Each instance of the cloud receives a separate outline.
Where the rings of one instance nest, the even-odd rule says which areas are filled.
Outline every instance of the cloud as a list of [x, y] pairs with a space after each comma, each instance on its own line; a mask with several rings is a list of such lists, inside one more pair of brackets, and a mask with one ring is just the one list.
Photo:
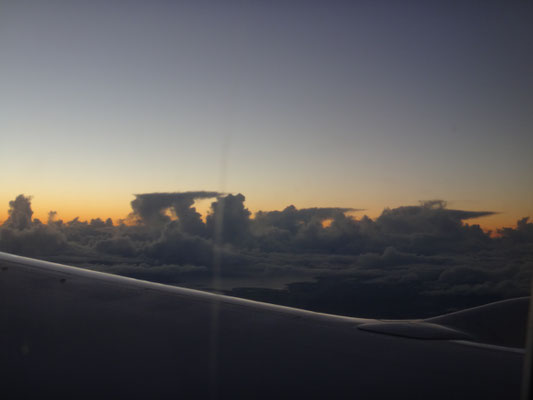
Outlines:
[[245, 198], [242, 194], [232, 195], [230, 194], [220, 198], [211, 204], [211, 212], [206, 219], [206, 225], [211, 237], [215, 238], [215, 241], [219, 239], [223, 242], [238, 243], [244, 244], [248, 242], [250, 235], [250, 211], [244, 205]]
[[350, 208], [314, 208], [298, 209], [292, 205], [287, 207], [282, 211], [271, 211], [267, 212], [259, 211], [255, 217], [255, 223], [264, 228], [270, 227], [288, 231], [293, 234], [296, 234], [303, 226], [313, 222], [321, 222], [325, 220], [338, 218], [340, 216], [350, 211], [356, 211], [356, 209]]
[[133, 241], [129, 237], [125, 236], [120, 236], [107, 239], [103, 239], [96, 242], [94, 249], [99, 252], [115, 255], [119, 255], [125, 257], [135, 257], [138, 252], [136, 246]]
[[171, 218], [164, 212], [168, 210], [180, 221], [182, 231], [198, 235], [205, 234], [204, 229], [204, 225], [201, 219], [201, 215], [192, 206], [197, 199], [204, 199], [215, 198], [221, 196], [219, 192], [198, 191], [194, 192], [160, 193], [137, 194], [131, 204], [133, 210], [129, 217], [148, 226], [160, 227], [170, 222]]
[[404, 235], [417, 234], [426, 234], [453, 235], [464, 228], [463, 221], [468, 219], [477, 218], [494, 214], [493, 212], [486, 211], [478, 212], [447, 209], [445, 201], [435, 200], [422, 202], [419, 206], [405, 206], [392, 209], [385, 209], [376, 221], [378, 225], [383, 233]]
[[529, 217], [525, 217], [517, 221], [517, 225], [516, 228], [505, 228], [498, 230], [498, 234], [501, 235], [502, 240], [507, 243], [512, 243], [521, 244], [529, 243], [533, 242], [533, 223], [529, 222]]
[[373, 253], [367, 253], [357, 256], [357, 264], [366, 267], [389, 267], [399, 265], [408, 265], [424, 263], [442, 264], [444, 260], [441, 258], [423, 256], [411, 253], [405, 253], [397, 251], [394, 247], [390, 246], [384, 250], [383, 254]]
[[35, 224], [27, 229], [14, 229], [4, 225], [0, 230], [0, 251], [29, 256], [43, 256], [63, 253], [68, 251], [70, 247], [64, 234], [46, 225], [40, 224]]
[[213, 258], [213, 247], [210, 241], [201, 237], [190, 235], [181, 231], [174, 226], [170, 225], [165, 228], [162, 234], [156, 241], [146, 244], [142, 251], [147, 256], [157, 263], [165, 263], [192, 264], [202, 266], [211, 266]]
[[[400, 308], [428, 315], [489, 301], [527, 294], [533, 269], [533, 224], [526, 218], [518, 220], [516, 227], [500, 229], [496, 237], [491, 237], [477, 225], [465, 222], [493, 213], [447, 209], [444, 201], [436, 200], [385, 210], [376, 220], [363, 215], [359, 220], [349, 214], [353, 208], [298, 208], [289, 206], [280, 211], [258, 211], [254, 218], [245, 205], [245, 195], [199, 191], [191, 192], [137, 194], [131, 203], [132, 209], [128, 222], [116, 225], [109, 219], [61, 221], [54, 210], [50, 212], [46, 224], [32, 218], [31, 197], [20, 195], [9, 203], [9, 218], [0, 228], [0, 250], [154, 281], [184, 284], [203, 282], [209, 287], [215, 254], [220, 255], [220, 273], [224, 282], [249, 282], [248, 286], [262, 286], [261, 293], [250, 289], [236, 294], [296, 306], [331, 312], [358, 314], [364, 311], [360, 304], [384, 317], [401, 317]], [[205, 222], [193, 206], [196, 199], [214, 198]], [[274, 287], [288, 279], [305, 281], [274, 292], [265, 289], [270, 281]]]
[[17, 196], [15, 200], [9, 202], [8, 218], [5, 223], [6, 226], [11, 228], [20, 230], [22, 229], [26, 229], [31, 227], [32, 219], [33, 212], [31, 208], [31, 197], [27, 197], [21, 194], [22, 195]]

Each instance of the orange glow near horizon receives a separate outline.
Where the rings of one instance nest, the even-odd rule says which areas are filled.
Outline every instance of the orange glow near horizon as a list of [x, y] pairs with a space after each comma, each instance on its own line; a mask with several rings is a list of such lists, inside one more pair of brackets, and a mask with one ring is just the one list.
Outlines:
[[[99, 218], [104, 220], [110, 217], [115, 225], [121, 221], [127, 224], [127, 218], [131, 211], [131, 207], [94, 207], [82, 213], [73, 208], [67, 207], [64, 209], [55, 207], [48, 209], [32, 207], [34, 212], [33, 219], [39, 219], [42, 223], [47, 223], [49, 210], [57, 211], [56, 219], [60, 219], [67, 222], [77, 218], [81, 221], [88, 221]], [[495, 214], [495, 215], [467, 220], [463, 222], [470, 225], [479, 225], [485, 233], [492, 232], [492, 236], [496, 236], [497, 229], [508, 228], [515, 228], [518, 220], [526, 216], [520, 217], [514, 217], [509, 215]], [[196, 209], [202, 216], [204, 222], [210, 210], [211, 199], [194, 205]], [[358, 212], [352, 212], [346, 213], [356, 219], [360, 219], [364, 214], [374, 220], [379, 217], [382, 211], [373, 210], [375, 212], [368, 212], [372, 210]], [[8, 217], [7, 209], [0, 213], [0, 225], [4, 223]], [[325, 228], [331, 226], [332, 220], [324, 220], [321, 225]], [[258, 210], [250, 209], [253, 218]], [[167, 213], [168, 216], [174, 217]]]
[[327, 228], [327, 227], [331, 226], [331, 225], [333, 221], [333, 219], [326, 219], [321, 222], [323, 228]]
[[[67, 193], [52, 193], [36, 192], [32, 197], [33, 218], [37, 218], [45, 224], [48, 219], [48, 212], [57, 210], [57, 218], [67, 222], [77, 217], [82, 221], [87, 221], [98, 218], [104, 220], [110, 217], [116, 225], [121, 220], [126, 219], [132, 210], [130, 204], [134, 198], [132, 194], [116, 193], [105, 193], [99, 194], [95, 192], [88, 194], [71, 192]], [[356, 206], [359, 204], [349, 204], [347, 200], [341, 201], [333, 201], [319, 198], [311, 199], [307, 198], [301, 199], [296, 198], [291, 201], [289, 192], [279, 198], [271, 194], [264, 196], [254, 193], [246, 197], [245, 206], [249, 209], [253, 217], [257, 211], [282, 210], [291, 204], [300, 209], [302, 208], [322, 206], [329, 207], [345, 207]], [[495, 232], [503, 227], [516, 227], [517, 220], [529, 216], [533, 216], [533, 212], [526, 207], [518, 208], [484, 217], [465, 220], [468, 225], [479, 225], [486, 232], [490, 231]], [[359, 219], [366, 215], [375, 220], [382, 212], [385, 207], [379, 202], [373, 207], [367, 207], [363, 210], [346, 213], [355, 219]], [[8, 218], [9, 201], [14, 199], [16, 195], [0, 196], [0, 224]], [[213, 199], [203, 199], [195, 202], [194, 206], [201, 215], [204, 221], [210, 210]], [[417, 203], [412, 201], [390, 203], [390, 208]], [[468, 210], [472, 208], [464, 204], [452, 204], [449, 208]], [[323, 221], [323, 227], [329, 226], [328, 221]], [[504, 203], [499, 208], [504, 210]], [[237, 191], [226, 191], [237, 193]]]

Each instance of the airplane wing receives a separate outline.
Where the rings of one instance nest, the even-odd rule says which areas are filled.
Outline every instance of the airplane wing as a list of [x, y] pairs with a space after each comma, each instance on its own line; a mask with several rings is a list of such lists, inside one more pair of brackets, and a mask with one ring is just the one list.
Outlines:
[[3, 393], [10, 393], [15, 398], [41, 398], [47, 395], [63, 398], [150, 398], [271, 399], [275, 398], [430, 399], [519, 399], [522, 372], [524, 333], [528, 298], [510, 300], [426, 320], [384, 321], [329, 315], [148, 282], [0, 253], [0, 369]]

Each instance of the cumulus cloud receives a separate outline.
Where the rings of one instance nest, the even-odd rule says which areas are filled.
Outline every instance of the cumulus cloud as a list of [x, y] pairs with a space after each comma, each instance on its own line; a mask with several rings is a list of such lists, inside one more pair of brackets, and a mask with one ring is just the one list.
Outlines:
[[391, 234], [398, 234], [402, 235], [415, 234], [429, 234], [452, 235], [464, 228], [462, 221], [491, 215], [495, 213], [488, 211], [482, 211], [480, 212], [446, 209], [446, 202], [439, 200], [432, 200], [430, 201], [422, 201], [419, 206], [405, 206], [392, 209], [385, 209], [376, 222], [384, 232]]
[[533, 223], [529, 222], [529, 217], [525, 217], [517, 221], [516, 228], [504, 228], [497, 231], [501, 236], [503, 241], [510, 243], [529, 243], [533, 242]]
[[69, 250], [69, 245], [65, 237], [62, 233], [52, 229], [45, 225], [41, 224], [34, 224], [33, 226], [22, 230], [15, 229], [8, 227], [3, 227], [0, 230], [0, 250], [11, 253], [32, 256], [42, 256], [58, 254]]
[[33, 212], [31, 208], [31, 197], [27, 197], [21, 194], [22, 195], [17, 196], [15, 200], [9, 202], [8, 218], [5, 224], [8, 227], [19, 230], [30, 228], [32, 223], [32, 218]]
[[220, 198], [211, 204], [211, 212], [206, 219], [206, 226], [211, 235], [215, 240], [219, 239], [223, 242], [240, 243], [244, 243], [248, 241], [250, 234], [250, 211], [244, 205], [245, 198], [242, 194], [232, 195], [231, 194]]
[[181, 229], [185, 232], [200, 235], [204, 234], [204, 227], [200, 215], [193, 206], [195, 200], [214, 198], [221, 196], [219, 192], [197, 191], [195, 192], [159, 193], [137, 194], [131, 204], [133, 210], [130, 217], [149, 226], [154, 226], [158, 227], [163, 226], [171, 221], [171, 217], [165, 214], [167, 210], [180, 221]]
[[[499, 299], [528, 294], [533, 264], [533, 224], [526, 218], [518, 220], [516, 227], [500, 229], [494, 238], [475, 225], [466, 222], [493, 213], [447, 209], [445, 201], [436, 200], [385, 210], [376, 220], [365, 216], [358, 219], [351, 215], [352, 208], [314, 208], [298, 209], [291, 205], [280, 211], [259, 211], [253, 218], [242, 194], [224, 194], [212, 191], [190, 192], [137, 194], [131, 203], [132, 211], [127, 222], [114, 225], [110, 218], [102, 219], [61, 221], [55, 211], [50, 211], [46, 224], [34, 219], [29, 196], [20, 195], [9, 203], [9, 217], [0, 228], [0, 250], [155, 281], [185, 285], [210, 281], [215, 254], [220, 255], [220, 272], [223, 279], [262, 287], [261, 291], [235, 289], [231, 294], [324, 311], [361, 315], [370, 310], [379, 314], [379, 304], [386, 312], [383, 317], [401, 317], [400, 308], [417, 312], [422, 316]], [[194, 206], [196, 200], [214, 198], [205, 222]], [[291, 284], [284, 290], [268, 291], [269, 280], [276, 288], [280, 281], [287, 282], [288, 277], [298, 283]]]
[[288, 231], [293, 234], [296, 234], [303, 226], [313, 222], [321, 222], [325, 220], [334, 219], [339, 217], [350, 211], [357, 211], [356, 209], [350, 208], [314, 208], [298, 209], [292, 205], [287, 207], [282, 211], [271, 211], [267, 212], [259, 211], [255, 217], [255, 222], [258, 226], [262, 226], [266, 228], [270, 227]]
[[357, 261], [358, 265], [366, 267], [389, 267], [399, 265], [408, 265], [425, 263], [436, 264], [442, 264], [446, 260], [439, 257], [429, 257], [411, 253], [398, 252], [394, 247], [390, 246], [385, 249], [382, 254], [376, 253], [368, 253], [362, 254], [357, 257]]

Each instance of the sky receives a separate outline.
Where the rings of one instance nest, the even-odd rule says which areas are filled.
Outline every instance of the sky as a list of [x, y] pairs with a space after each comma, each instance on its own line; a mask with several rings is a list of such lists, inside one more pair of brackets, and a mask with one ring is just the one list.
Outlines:
[[298, 207], [354, 207], [373, 217], [387, 207], [417, 204], [419, 200], [444, 199], [454, 209], [498, 212], [477, 222], [486, 227], [514, 225], [517, 219], [533, 215], [533, 157], [533, 3], [521, 1], [347, 1], [47, 1], [1, 0], [0, 9], [0, 221], [7, 218], [8, 202], [20, 194], [32, 195], [35, 216], [44, 219], [49, 210], [56, 210], [61, 218], [124, 218], [131, 210], [130, 203], [138, 193], [207, 190], [244, 194], [250, 211], [282, 209], [291, 203]]

